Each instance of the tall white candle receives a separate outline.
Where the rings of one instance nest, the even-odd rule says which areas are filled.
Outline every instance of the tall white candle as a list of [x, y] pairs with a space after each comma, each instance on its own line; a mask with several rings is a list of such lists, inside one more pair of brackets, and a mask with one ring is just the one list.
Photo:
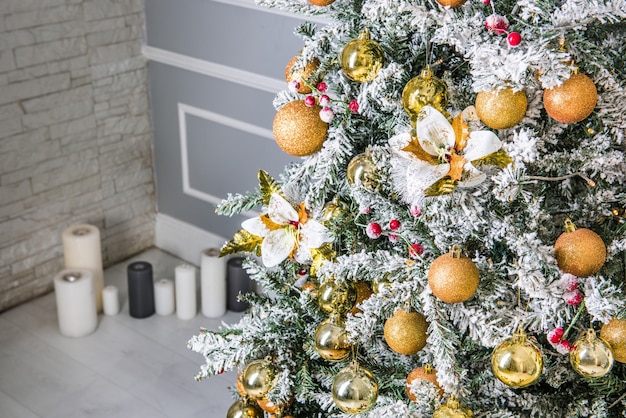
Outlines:
[[112, 316], [119, 314], [119, 293], [118, 288], [112, 285], [108, 285], [102, 290], [103, 310], [105, 315]]
[[95, 301], [93, 274], [89, 269], [64, 269], [53, 278], [59, 326], [61, 334], [69, 337], [80, 337], [85, 336], [94, 332], [97, 326], [97, 313]]
[[170, 280], [164, 278], [154, 283], [155, 309], [157, 314], [160, 315], [165, 316], [173, 314], [175, 310], [175, 298], [174, 283]]
[[183, 264], [175, 267], [175, 288], [176, 310], [178, 319], [186, 320], [194, 318], [197, 312], [196, 293], [196, 268], [187, 264]]
[[204, 250], [201, 257], [201, 309], [204, 316], [211, 318], [222, 317], [226, 312], [227, 285], [226, 276], [226, 259], [219, 257], [220, 249], [214, 248]]
[[70, 226], [63, 231], [62, 238], [65, 269], [85, 268], [91, 270], [93, 274], [94, 290], [94, 295], [98, 312], [102, 312], [102, 292], [104, 285], [102, 256], [101, 251], [100, 233], [97, 227], [87, 224], [80, 224]]

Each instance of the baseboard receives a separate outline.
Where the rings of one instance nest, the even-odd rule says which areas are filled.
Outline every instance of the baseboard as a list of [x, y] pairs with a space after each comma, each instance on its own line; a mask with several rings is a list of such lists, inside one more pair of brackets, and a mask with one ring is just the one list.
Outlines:
[[157, 247], [174, 255], [196, 266], [200, 265], [202, 251], [211, 247], [221, 248], [227, 240], [220, 236], [207, 231], [185, 222], [161, 213], [157, 213], [155, 221], [155, 239]]

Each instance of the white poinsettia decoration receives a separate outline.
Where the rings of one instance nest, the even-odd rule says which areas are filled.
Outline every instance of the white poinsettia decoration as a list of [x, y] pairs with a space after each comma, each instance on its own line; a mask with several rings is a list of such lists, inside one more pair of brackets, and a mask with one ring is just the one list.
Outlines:
[[308, 264], [314, 261], [310, 250], [315, 249], [332, 240], [329, 230], [319, 222], [309, 218], [303, 203], [299, 204], [298, 211], [278, 193], [272, 193], [267, 208], [267, 213], [247, 220], [242, 223], [242, 227], [251, 234], [263, 237], [261, 245], [261, 256], [263, 264], [267, 267], [274, 267], [289, 257], [300, 263]]
[[400, 134], [388, 139], [393, 152], [391, 161], [394, 185], [409, 204], [419, 203], [425, 196], [449, 193], [456, 187], [473, 187], [486, 180], [486, 175], [477, 168], [475, 163], [499, 152], [503, 154], [488, 163], [507, 166], [511, 159], [501, 149], [503, 144], [493, 132], [486, 130], [471, 130], [470, 127], [478, 126], [479, 120], [473, 106], [468, 107], [450, 122], [442, 113], [430, 106], [424, 106], [418, 115], [414, 137], [409, 133]]

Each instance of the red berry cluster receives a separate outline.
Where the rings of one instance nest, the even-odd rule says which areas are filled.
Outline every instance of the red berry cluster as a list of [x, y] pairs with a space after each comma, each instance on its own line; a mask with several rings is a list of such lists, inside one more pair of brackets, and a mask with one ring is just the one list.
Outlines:
[[388, 225], [388, 231], [385, 232], [380, 224], [376, 222], [370, 222], [366, 227], [365, 231], [368, 237], [372, 239], [378, 239], [381, 235], [386, 235], [391, 243], [397, 243], [401, 238], [407, 243], [408, 249], [408, 255], [412, 258], [416, 258], [420, 256], [424, 253], [424, 248], [421, 244], [408, 242], [399, 231], [402, 225], [400, 221], [396, 219], [392, 219]]
[[548, 333], [547, 336], [549, 342], [558, 352], [562, 354], [566, 354], [570, 352], [571, 348], [571, 343], [564, 338], [564, 330], [562, 327], [558, 327]]
[[508, 32], [509, 24], [508, 19], [504, 16], [496, 13], [494, 4], [492, 0], [482, 0], [483, 4], [490, 5], [492, 9], [493, 13], [485, 19], [485, 25], [487, 30], [491, 31], [497, 35], [507, 35], [507, 40], [508, 44], [512, 47], [516, 47], [520, 45], [522, 40], [521, 34], [518, 32]]
[[[329, 86], [324, 82], [319, 82], [315, 87], [311, 86], [312, 94], [307, 95], [304, 99], [305, 106], [312, 107], [316, 105], [321, 106], [320, 117], [324, 122], [329, 123], [334, 119], [335, 114], [331, 107], [332, 99], [325, 93]], [[359, 104], [357, 100], [353, 99], [348, 103], [347, 108], [351, 113], [358, 113], [359, 109]], [[300, 81], [296, 80], [292, 80], [289, 84], [289, 90], [297, 93], [301, 86]]]

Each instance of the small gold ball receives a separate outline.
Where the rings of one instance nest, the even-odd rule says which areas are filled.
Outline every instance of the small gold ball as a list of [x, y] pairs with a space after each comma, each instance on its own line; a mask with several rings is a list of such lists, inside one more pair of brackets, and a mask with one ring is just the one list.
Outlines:
[[378, 395], [378, 385], [375, 378], [371, 372], [365, 368], [350, 366], [343, 369], [334, 377], [331, 392], [335, 405], [344, 412], [350, 414], [357, 414], [365, 412], [375, 405]]
[[585, 228], [578, 228], [571, 232], [565, 232], [559, 236], [554, 245], [556, 259], [560, 269], [567, 273], [573, 274], [578, 277], [586, 277], [595, 274], [604, 264], [606, 260], [606, 247], [600, 236], [593, 231]]
[[567, 80], [560, 85], [544, 91], [543, 98], [544, 107], [549, 116], [562, 123], [576, 123], [581, 121], [588, 117], [593, 111], [597, 103], [598, 98], [596, 86], [589, 77], [580, 73], [575, 73]]
[[416, 398], [410, 390], [410, 385], [415, 379], [419, 379], [427, 381], [435, 385], [438, 391], [440, 397], [443, 397], [444, 392], [437, 381], [436, 370], [429, 365], [424, 366], [416, 368], [408, 374], [406, 381], [406, 389], [407, 395], [411, 401], [416, 401]]
[[448, 6], [452, 8], [456, 8], [459, 7], [464, 4], [467, 0], [437, 0], [437, 2], [443, 6]]
[[370, 191], [374, 191], [378, 185], [377, 174], [377, 167], [371, 159], [366, 153], [361, 153], [352, 158], [348, 165], [346, 172], [346, 176], [349, 186], [361, 186]]
[[614, 358], [609, 344], [601, 338], [597, 337], [593, 329], [588, 329], [586, 333], [583, 333], [579, 339], [575, 341], [570, 352], [570, 362], [574, 370], [582, 376], [588, 378], [595, 378], [604, 376], [610, 372], [614, 363]]
[[620, 320], [615, 318], [603, 325], [600, 331], [600, 337], [610, 345], [615, 360], [621, 363], [626, 363], [626, 320]]
[[373, 293], [371, 286], [366, 282], [355, 282], [356, 295], [356, 299], [355, 306], [351, 309], [349, 313], [355, 315], [362, 312], [358, 305], [369, 298]]
[[523, 388], [531, 385], [537, 381], [541, 374], [543, 366], [543, 359], [540, 349], [529, 340], [524, 332], [518, 332], [508, 339], [500, 343], [493, 351], [491, 361], [493, 374], [505, 384], [513, 388]]
[[407, 312], [401, 309], [395, 312], [393, 316], [385, 321], [384, 328], [384, 339], [392, 350], [400, 354], [407, 355], [415, 354], [424, 348], [426, 344], [428, 335], [427, 332], [428, 328], [428, 324], [425, 317], [421, 313], [415, 312]]
[[527, 99], [526, 94], [522, 91], [514, 91], [511, 87], [500, 89], [494, 89], [490, 91], [483, 91], [478, 93], [475, 102], [475, 106], [478, 116], [484, 124], [493, 129], [505, 129], [516, 125], [524, 118], [527, 108]]
[[302, 80], [305, 80], [312, 85], [316, 84], [316, 80], [311, 79], [312, 74], [319, 68], [320, 63], [318, 59], [316, 58], [306, 63], [303, 69], [293, 70], [294, 66], [300, 57], [295, 55], [288, 63], [285, 69], [285, 78], [288, 84], [289, 83], [294, 80], [299, 81], [300, 85], [297, 93], [306, 94], [310, 94], [313, 90]]
[[478, 270], [475, 264], [468, 258], [461, 255], [458, 258], [450, 253], [446, 253], [436, 258], [431, 265], [428, 272], [428, 280], [429, 286], [433, 294], [439, 299], [447, 303], [457, 303], [466, 301], [473, 297], [478, 287], [480, 279]]
[[227, 413], [226, 418], [263, 418], [263, 411], [253, 404], [247, 402], [243, 400], [239, 400], [232, 404]]
[[314, 335], [315, 348], [322, 358], [334, 362], [343, 360], [350, 356], [352, 347], [348, 340], [345, 324], [336, 317], [331, 317], [322, 322], [317, 328]]
[[318, 303], [321, 309], [327, 313], [334, 313], [343, 314], [351, 310], [355, 305], [357, 296], [356, 289], [352, 281], [344, 281], [339, 283], [331, 279], [330, 280], [326, 280], [319, 286], [317, 294], [318, 299]]
[[449, 101], [449, 95], [447, 86], [445, 82], [435, 76], [431, 69], [428, 67], [422, 70], [421, 74], [410, 80], [405, 86], [402, 93], [402, 102], [405, 110], [413, 123], [415, 123], [421, 110], [425, 106], [430, 106], [441, 112], [445, 112]]
[[305, 156], [313, 154], [321, 149], [327, 136], [328, 124], [321, 120], [319, 114], [321, 107], [317, 106], [308, 107], [301, 99], [287, 103], [277, 113], [273, 122], [273, 133], [277, 143], [282, 150], [288, 154], [295, 156]]
[[384, 64], [384, 53], [382, 48], [377, 42], [370, 39], [368, 32], [365, 31], [360, 34], [358, 38], [347, 43], [343, 49], [340, 56], [340, 61], [343, 72], [349, 79], [359, 82], [368, 82], [374, 80], [378, 75]]
[[452, 397], [447, 400], [446, 404], [441, 406], [435, 410], [433, 414], [433, 418], [471, 418], [474, 416], [472, 411], [459, 403], [457, 399]]
[[261, 399], [272, 389], [277, 373], [276, 366], [269, 361], [264, 359], [251, 361], [244, 369], [242, 375], [242, 383], [244, 391], [250, 398], [257, 399]]

